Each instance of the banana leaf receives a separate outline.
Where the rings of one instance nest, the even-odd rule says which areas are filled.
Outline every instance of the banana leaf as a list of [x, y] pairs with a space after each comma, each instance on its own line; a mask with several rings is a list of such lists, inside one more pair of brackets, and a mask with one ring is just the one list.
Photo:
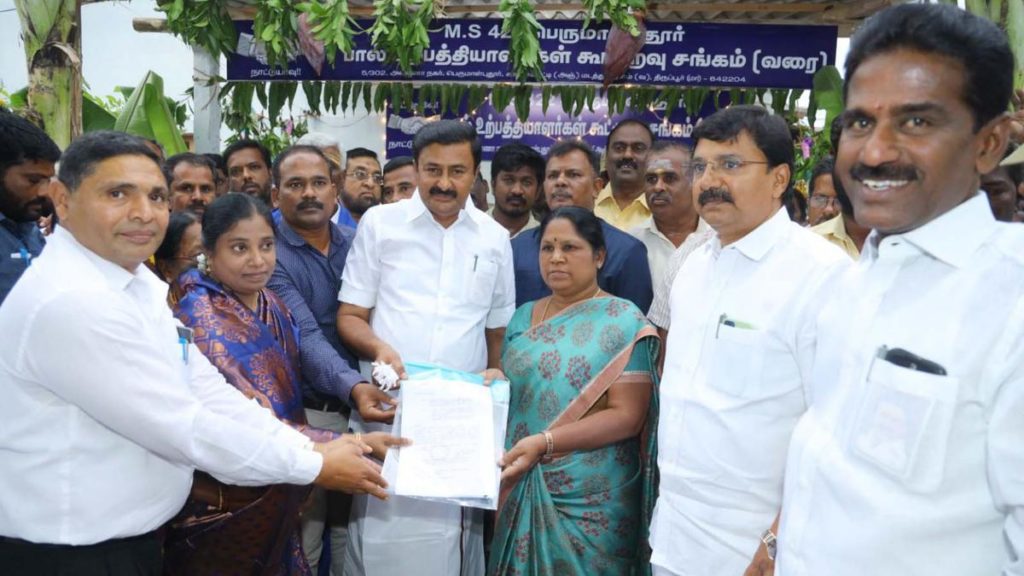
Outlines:
[[117, 117], [102, 106], [97, 102], [94, 96], [83, 91], [82, 125], [83, 133], [100, 130], [114, 130]]
[[188, 150], [176, 123], [174, 114], [168, 105], [164, 94], [162, 78], [151, 70], [131, 93], [114, 126], [116, 130], [154, 139], [162, 145], [168, 156]]

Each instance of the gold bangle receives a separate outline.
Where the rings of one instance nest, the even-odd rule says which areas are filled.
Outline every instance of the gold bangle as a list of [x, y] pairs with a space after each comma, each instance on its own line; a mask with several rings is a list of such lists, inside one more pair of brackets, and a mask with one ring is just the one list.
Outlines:
[[357, 443], [362, 443], [362, 437], [361, 433], [357, 433], [359, 432], [355, 433], [355, 439]]
[[551, 431], [544, 431], [543, 433], [546, 443], [546, 447], [545, 456], [551, 456], [553, 452], [554, 446], [553, 437]]

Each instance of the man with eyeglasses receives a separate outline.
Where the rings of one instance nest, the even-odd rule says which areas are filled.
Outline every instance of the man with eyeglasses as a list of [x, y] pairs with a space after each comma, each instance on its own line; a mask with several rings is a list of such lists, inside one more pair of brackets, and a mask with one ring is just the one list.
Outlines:
[[594, 205], [594, 214], [620, 230], [627, 232], [643, 224], [651, 215], [644, 192], [645, 184], [645, 164], [647, 156], [654, 141], [654, 136], [650, 128], [638, 119], [626, 119], [619, 122], [612, 130], [607, 139], [605, 162], [608, 175], [608, 185], [599, 194]]
[[343, 206], [352, 220], [351, 224], [344, 222], [344, 216], [339, 208], [339, 223], [355, 227], [367, 210], [381, 203], [383, 180], [381, 169], [377, 154], [369, 149], [356, 147], [348, 151], [346, 155], [347, 162], [341, 198]]
[[757, 106], [734, 106], [706, 118], [694, 131], [695, 148], [689, 165], [693, 199], [699, 213], [715, 234], [684, 261], [670, 292], [671, 329], [667, 337], [663, 380], [660, 386], [661, 413], [658, 430], [660, 483], [659, 496], [651, 526], [652, 563], [655, 575], [742, 574], [780, 508], [785, 455], [792, 429], [807, 407], [805, 390], [813, 348], [813, 321], [829, 278], [849, 262], [838, 249], [790, 220], [781, 202], [790, 186], [794, 156], [787, 122]]
[[809, 226], [815, 226], [835, 217], [840, 213], [840, 207], [832, 176], [834, 159], [830, 156], [819, 161], [812, 171], [809, 184], [808, 215], [807, 221]]

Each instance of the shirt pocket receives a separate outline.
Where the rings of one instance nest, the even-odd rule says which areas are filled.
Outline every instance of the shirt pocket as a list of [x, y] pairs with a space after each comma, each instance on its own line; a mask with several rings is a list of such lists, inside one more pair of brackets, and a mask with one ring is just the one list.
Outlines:
[[913, 491], [924, 493], [936, 490], [943, 481], [946, 456], [959, 390], [959, 381], [955, 377], [930, 374], [897, 366], [890, 362], [877, 358], [873, 362], [866, 383], [866, 394], [853, 424], [849, 444], [850, 452]]
[[720, 323], [717, 328], [708, 382], [711, 387], [730, 396], [743, 397], [756, 389], [755, 383], [759, 379], [765, 358], [764, 344], [767, 336], [759, 330], [739, 328]]
[[469, 263], [467, 290], [467, 301], [474, 305], [489, 308], [492, 303], [498, 275], [498, 265], [494, 262], [475, 257]]

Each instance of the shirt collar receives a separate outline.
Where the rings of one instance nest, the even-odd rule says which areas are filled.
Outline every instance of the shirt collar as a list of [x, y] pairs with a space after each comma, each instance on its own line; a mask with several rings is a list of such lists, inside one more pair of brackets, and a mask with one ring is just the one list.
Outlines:
[[[596, 200], [596, 205], [604, 204], [610, 200], [615, 206], [618, 211], [618, 204], [614, 199], [611, 184], [609, 183], [600, 192]], [[645, 208], [649, 209], [646, 198], [646, 194], [641, 193], [630, 205], [638, 202]]]
[[831, 235], [837, 238], [844, 239], [849, 238], [848, 234], [846, 233], [845, 226], [844, 216], [841, 214], [820, 224], [815, 227], [821, 233]]
[[[791, 221], [784, 206], [778, 210], [774, 215], [746, 235], [727, 247], [734, 247], [751, 260], [760, 261], [788, 231]], [[712, 244], [712, 248], [716, 253], [722, 250], [719, 237], [716, 232]]]
[[[898, 235], [925, 253], [954, 267], [961, 268], [969, 264], [972, 256], [991, 235], [995, 231], [997, 224], [985, 195], [979, 192], [966, 201], [917, 228]], [[871, 258], [877, 258], [880, 237], [877, 231], [873, 230], [864, 245]]]
[[[278, 225], [278, 236], [288, 244], [294, 247], [299, 248], [308, 244], [306, 240], [301, 236], [288, 224], [286, 220], [282, 217]], [[343, 236], [337, 225], [333, 221], [329, 222], [330, 232], [330, 241], [333, 246], [338, 246], [343, 244]]]
[[72, 233], [58, 224], [54, 229], [51, 242], [58, 245], [65, 244], [71, 249], [81, 253], [95, 270], [107, 283], [112, 288], [119, 291], [125, 290], [133, 280], [142, 278], [148, 273], [155, 278], [144, 264], [140, 264], [133, 273], [102, 257], [83, 245], [74, 237]]

